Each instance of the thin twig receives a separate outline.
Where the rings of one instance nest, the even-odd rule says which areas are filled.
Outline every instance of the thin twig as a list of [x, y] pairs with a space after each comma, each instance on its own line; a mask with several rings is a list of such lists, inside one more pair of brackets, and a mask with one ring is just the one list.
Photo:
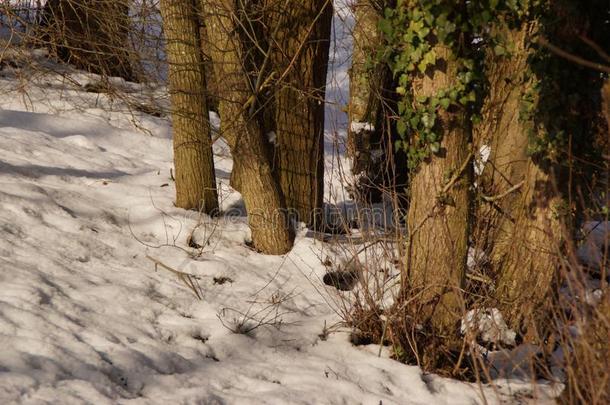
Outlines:
[[579, 38], [586, 44], [598, 53], [599, 56], [603, 59], [609, 63], [610, 63], [610, 55], [596, 43], [587, 37], [583, 35], [580, 35]]
[[558, 56], [575, 63], [586, 67], [610, 74], [610, 67], [602, 64], [590, 61], [576, 55], [570, 53], [552, 44], [547, 40], [543, 37], [539, 37], [537, 41], [540, 45], [546, 48]]
[[521, 181], [521, 182], [513, 186], [504, 192], [500, 194], [494, 196], [490, 196], [482, 195], [481, 197], [484, 201], [489, 202], [495, 202], [499, 200], [504, 198], [510, 194], [518, 190], [524, 185], [525, 181]]
[[153, 262], [155, 265], [155, 269], [160, 267], [172, 273], [178, 277], [188, 288], [192, 290], [195, 295], [199, 300], [203, 300], [203, 291], [194, 277], [194, 275], [176, 270], [165, 264], [159, 260], [152, 257], [146, 254], [146, 258]]

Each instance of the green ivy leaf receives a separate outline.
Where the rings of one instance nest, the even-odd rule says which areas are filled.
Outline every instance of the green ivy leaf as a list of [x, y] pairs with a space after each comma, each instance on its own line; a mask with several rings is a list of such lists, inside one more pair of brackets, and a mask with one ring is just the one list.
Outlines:
[[407, 129], [407, 125], [403, 120], [399, 120], [398, 122], [397, 120], [397, 131], [400, 136], [403, 137], [406, 135]]
[[435, 123], [435, 116], [434, 118], [431, 114], [425, 113], [423, 115], [422, 113], [421, 121], [425, 128], [430, 129], [434, 127]]
[[416, 115], [411, 118], [410, 117], [409, 123], [412, 129], [413, 128], [417, 128], [419, 125], [421, 121], [420, 116]]
[[451, 103], [451, 100], [448, 98], [442, 98], [439, 103], [441, 107], [445, 110], [447, 110], [449, 107]]
[[502, 45], [498, 44], [494, 46], [494, 54], [497, 56], [502, 56], [506, 55], [506, 48]]
[[381, 32], [387, 36], [391, 36], [393, 32], [393, 29], [391, 21], [387, 19], [381, 19], [378, 24], [378, 27]]
[[418, 64], [418, 69], [422, 74], [426, 72], [428, 65], [423, 61]]

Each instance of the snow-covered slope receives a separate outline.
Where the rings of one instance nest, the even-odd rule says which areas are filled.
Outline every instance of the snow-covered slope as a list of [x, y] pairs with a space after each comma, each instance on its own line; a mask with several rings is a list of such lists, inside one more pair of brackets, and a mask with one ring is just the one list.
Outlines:
[[[141, 114], [135, 118], [148, 132], [134, 127], [131, 113], [109, 113], [95, 107], [101, 96], [71, 88], [54, 91], [40, 82], [28, 90], [33, 94], [45, 87], [45, 103], [24, 104], [15, 92], [0, 102], [0, 393], [1, 403], [138, 403], [345, 403], [349, 404], [470, 403], [480, 398], [476, 387], [422, 375], [419, 369], [376, 356], [376, 350], [351, 347], [344, 331], [321, 337], [325, 324], [329, 327], [339, 320], [331, 305], [335, 293], [320, 283], [325, 270], [320, 259], [324, 246], [301, 231], [294, 250], [285, 257], [267, 257], [251, 251], [244, 243], [249, 233], [242, 216], [224, 217], [214, 221], [172, 207], [174, 188], [169, 174], [172, 166], [168, 122]], [[226, 187], [231, 163], [219, 146], [217, 159], [218, 177], [223, 186], [224, 207], [239, 206], [239, 196]], [[204, 297], [201, 301], [172, 273], [154, 265], [148, 256], [196, 277]], [[187, 238], [198, 224], [195, 241], [209, 237], [210, 245], [200, 251], [188, 247]], [[247, 329], [259, 322], [266, 323], [246, 335], [229, 331], [244, 320]]]
[[[232, 163], [223, 143], [215, 144], [217, 176], [225, 215], [215, 220], [175, 208], [169, 121], [128, 109], [122, 100], [86, 90], [85, 85], [95, 83], [96, 77], [69, 71], [60, 76], [35, 73], [24, 81], [22, 73], [7, 67], [0, 75], [0, 299], [0, 403], [88, 403], [309, 404], [467, 404], [483, 402], [480, 387], [423, 374], [417, 367], [405, 366], [378, 354], [378, 347], [352, 347], [346, 330], [334, 326], [341, 320], [335, 310], [339, 292], [322, 284], [326, 259], [334, 250], [300, 230], [294, 250], [282, 258], [259, 255], [246, 247], [249, 234], [239, 194], [227, 187]], [[346, 24], [352, 24], [348, 10], [338, 7], [335, 29], [337, 40], [329, 83], [330, 108], [327, 117], [329, 198], [339, 202], [346, 197], [338, 183], [343, 158], [331, 153], [345, 135], [346, 120], [340, 108], [346, 97], [349, 47]], [[189, 275], [201, 300], [176, 274], [154, 261]], [[166, 102], [163, 91], [141, 97], [141, 102]], [[499, 402], [495, 390], [484, 388], [488, 403]], [[138, 98], [139, 87], [129, 85], [130, 99]], [[202, 248], [188, 247], [190, 235]], [[512, 393], [526, 387], [512, 384]]]

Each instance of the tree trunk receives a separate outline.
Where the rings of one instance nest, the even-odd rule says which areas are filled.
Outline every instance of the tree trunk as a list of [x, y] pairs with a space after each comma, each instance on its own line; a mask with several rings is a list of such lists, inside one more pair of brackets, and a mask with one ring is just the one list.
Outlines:
[[243, 63], [247, 58], [240, 24], [236, 21], [242, 10], [237, 9], [232, 0], [202, 0], [202, 8], [210, 42], [209, 48], [215, 71], [216, 77], [222, 78], [223, 86], [219, 88], [220, 114], [223, 119], [222, 132], [230, 147], [234, 162], [234, 171], [238, 171], [236, 177], [240, 179], [240, 190], [247, 209], [254, 247], [265, 254], [284, 254], [292, 248], [294, 233], [286, 212], [282, 193], [273, 175], [264, 132], [258, 119], [250, 114], [250, 106], [254, 99], [253, 88]]
[[479, 191], [485, 196], [477, 213], [478, 220], [476, 237], [491, 254], [491, 265], [497, 277], [496, 296], [499, 307], [510, 326], [518, 330], [526, 323], [531, 324], [542, 312], [544, 301], [550, 291], [557, 264], [563, 232], [560, 209], [564, 201], [558, 191], [552, 167], [542, 167], [539, 162], [528, 155], [529, 136], [535, 130], [534, 123], [522, 116], [521, 111], [523, 99], [533, 90], [534, 85], [529, 64], [533, 50], [531, 41], [538, 33], [538, 23], [534, 21], [524, 23], [519, 27], [509, 28], [509, 24], [501, 21], [494, 28], [494, 34], [511, 47], [509, 55], [496, 56], [493, 50], [488, 51], [486, 66], [490, 92], [483, 107], [481, 124], [474, 130], [477, 147], [485, 145], [491, 149], [489, 160], [479, 180]]
[[378, 65], [373, 68], [369, 67], [367, 61], [383, 43], [377, 25], [382, 16], [369, 0], [359, 0], [355, 6], [355, 24], [353, 32], [353, 44], [352, 65], [350, 71], [350, 89], [349, 120], [347, 152], [352, 162], [352, 171], [354, 175], [368, 174], [371, 163], [371, 150], [375, 141], [375, 133], [379, 131], [380, 110], [382, 97], [381, 92], [385, 84], [384, 77], [387, 73], [387, 68]]
[[[410, 204], [408, 214], [409, 234], [406, 269], [408, 278], [407, 285], [411, 290], [410, 294], [420, 294], [418, 298], [422, 304], [421, 316], [424, 322], [429, 323], [436, 336], [448, 336], [446, 343], [452, 344], [457, 336], [457, 323], [461, 319], [462, 309], [461, 291], [465, 276], [470, 215], [470, 153], [469, 148], [470, 128], [465, 109], [453, 106], [447, 111], [440, 111], [437, 131], [442, 137], [440, 152], [421, 163], [417, 171], [411, 175]], [[415, 97], [432, 96], [455, 85], [458, 79], [454, 53], [445, 46], [436, 45], [434, 49], [438, 58], [436, 66], [429, 68], [425, 75], [416, 79], [412, 89]], [[431, 357], [443, 355], [432, 349], [424, 355], [425, 367], [435, 367], [437, 360]], [[446, 173], [453, 173], [452, 181], [448, 181]]]
[[176, 186], [176, 206], [181, 208], [199, 210], [208, 214], [217, 213], [218, 204], [209, 119], [205, 93], [206, 86], [202, 53], [200, 47], [198, 20], [195, 0], [162, 0], [160, 4], [167, 44], [167, 55], [169, 66], [169, 84], [172, 107], [173, 139]]
[[561, 245], [564, 228], [560, 219], [564, 215], [561, 211], [564, 201], [557, 191], [557, 184], [555, 176], [541, 168], [538, 164], [530, 159], [523, 177], [523, 185], [514, 206], [509, 211], [515, 221], [508, 234], [498, 235], [500, 239], [493, 248], [492, 263], [499, 274], [496, 289], [498, 304], [509, 325], [517, 330], [533, 326], [545, 309], [543, 305], [551, 290], [561, 251]]
[[350, 80], [350, 99], [348, 112], [349, 120], [347, 143], [347, 155], [351, 161], [354, 180], [352, 192], [353, 198], [365, 204], [382, 203], [384, 193], [398, 198], [401, 208], [406, 207], [404, 190], [408, 187], [408, 169], [405, 153], [395, 147], [396, 141], [401, 139], [396, 130], [395, 124], [391, 118], [396, 116], [396, 95], [394, 90], [397, 86], [388, 65], [375, 60], [377, 51], [384, 46], [384, 40], [378, 28], [384, 9], [392, 5], [390, 0], [360, 0], [354, 5], [355, 25], [353, 31], [353, 45], [352, 64], [349, 72]]
[[127, 49], [130, 26], [129, 17], [129, 4], [127, 0], [50, 0], [45, 3], [41, 20], [40, 39], [51, 49], [51, 53], [63, 61], [93, 73], [110, 76], [118, 76], [134, 82], [137, 78], [132, 67], [130, 54]]
[[198, 7], [199, 14], [198, 12], [199, 33], [201, 41], [201, 49], [203, 57], [203, 65], [205, 77], [206, 89], [206, 96], [208, 108], [211, 111], [218, 113], [219, 109], [219, 101], [218, 97], [219, 87], [220, 84], [216, 78], [212, 61], [208, 50], [210, 46], [206, 27], [205, 26], [205, 22], [201, 16], [201, 11]]
[[286, 206], [297, 214], [299, 220], [316, 227], [320, 221], [324, 192], [324, 104], [332, 15], [332, 0], [289, 0], [283, 3], [272, 0], [264, 14], [269, 22], [270, 41], [273, 45], [271, 55], [274, 73], [277, 79], [273, 105], [275, 106], [274, 128], [276, 135], [274, 159], [281, 187], [286, 200]]
[[[514, 50], [510, 56], [496, 56], [494, 50], [487, 50], [485, 66], [489, 92], [482, 108], [480, 123], [473, 128], [473, 138], [476, 151], [488, 150], [489, 155], [484, 165], [482, 161], [483, 156], [478, 156], [476, 161], [478, 190], [480, 194], [490, 197], [502, 195], [522, 182], [528, 161], [527, 150], [528, 141], [527, 132], [527, 124], [520, 119], [520, 108], [523, 95], [532, 85], [532, 81], [527, 77], [528, 61], [530, 54], [530, 40], [537, 30], [534, 25], [528, 24], [512, 29], [499, 24], [493, 27], [492, 36], [497, 36], [514, 45]], [[497, 252], [502, 250], [502, 246], [509, 245], [514, 219], [510, 212], [518, 199], [519, 193], [515, 191], [498, 200], [487, 201], [483, 200], [477, 205], [477, 220], [475, 235], [476, 245], [489, 253], [495, 247]]]

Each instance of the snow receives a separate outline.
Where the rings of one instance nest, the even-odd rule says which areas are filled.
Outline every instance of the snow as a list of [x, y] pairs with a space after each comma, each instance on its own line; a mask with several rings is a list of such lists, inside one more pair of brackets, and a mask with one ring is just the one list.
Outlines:
[[357, 133], [366, 132], [371, 132], [375, 130], [374, 124], [366, 122], [357, 122], [353, 121], [355, 122], [351, 122], [350, 127], [351, 132]]
[[474, 163], [474, 172], [476, 176], [481, 176], [489, 159], [491, 152], [491, 147], [488, 145], [482, 145], [479, 150], [479, 153], [475, 156]]
[[[232, 163], [222, 139], [215, 144], [215, 165], [224, 215], [214, 219], [175, 208], [169, 119], [154, 117], [129, 109], [124, 100], [86, 91], [84, 86], [97, 82], [96, 76], [63, 70], [62, 75], [34, 74], [23, 87], [10, 68], [0, 72], [0, 264], [0, 403], [271, 404], [474, 404], [502, 402], [513, 390], [528, 391], [530, 384], [515, 382], [498, 390], [424, 374], [418, 367], [399, 364], [377, 346], [353, 347], [349, 341], [350, 330], [341, 326], [337, 304], [345, 295], [323, 284], [324, 260], [334, 249], [299, 229], [294, 249], [287, 256], [265, 256], [252, 251], [246, 244], [250, 237], [240, 195], [228, 186]], [[126, 88], [131, 101], [167, 103], [165, 89], [144, 88], [117, 80], [114, 84]], [[338, 162], [344, 158], [332, 152], [327, 159], [329, 199], [342, 197]], [[341, 102], [345, 97], [346, 64], [341, 64], [329, 78], [329, 98]], [[345, 135], [347, 120], [337, 107], [326, 116], [336, 118], [326, 131], [330, 146]], [[339, 7], [334, 26], [344, 44], [350, 13], [345, 6]], [[334, 52], [336, 65], [344, 50]], [[188, 247], [190, 239], [202, 248]], [[212, 114], [212, 123], [218, 126], [218, 117]]]
[[[322, 340], [323, 325], [334, 326], [340, 319], [330, 304], [337, 293], [320, 282], [326, 270], [319, 258], [324, 245], [300, 232], [293, 252], [283, 257], [269, 257], [252, 252], [244, 243], [249, 234], [244, 217], [229, 216], [214, 220], [173, 207], [174, 190], [169, 171], [172, 165], [168, 123], [153, 117], [139, 117], [149, 133], [138, 129], [121, 112], [105, 113], [84, 101], [91, 95], [72, 89], [46, 93], [47, 104], [35, 103], [27, 109], [15, 93], [0, 102], [0, 258], [2, 265], [0, 280], [0, 397], [4, 403], [170, 403], [380, 403], [474, 403], [481, 395], [474, 386], [424, 375], [417, 367], [404, 366], [367, 349], [350, 346], [347, 331], [340, 329]], [[240, 200], [226, 185], [231, 162], [222, 155], [221, 144], [216, 162], [223, 193], [223, 208], [228, 209]], [[204, 298], [200, 301], [173, 273], [156, 268], [147, 255], [177, 270], [195, 276]], [[210, 239], [202, 254], [186, 245], [189, 233], [198, 226], [194, 240]], [[246, 326], [265, 323], [248, 334], [234, 334], [226, 326], [245, 321]], [[65, 94], [72, 94], [77, 105], [70, 109]], [[213, 282], [222, 277], [232, 280], [223, 284]], [[52, 113], [54, 104], [63, 110], [60, 114]]]
[[270, 143], [275, 145], [276, 143], [276, 138], [277, 140], [276, 133], [273, 131], [271, 131], [267, 133], [267, 136], [268, 140]]
[[468, 311], [461, 323], [461, 334], [473, 333], [475, 335], [479, 335], [483, 342], [490, 342], [508, 346], [515, 346], [516, 333], [508, 327], [501, 312], [494, 307], [489, 309], [473, 310]]
[[469, 247], [467, 254], [467, 268], [469, 271], [473, 271], [484, 264], [488, 261], [488, 259], [484, 251], [480, 249], [473, 247]]
[[578, 247], [577, 255], [580, 261], [586, 265], [595, 268], [600, 268], [606, 266], [606, 257], [608, 249], [608, 243], [610, 232], [610, 223], [597, 221], [589, 221], [584, 224], [582, 231], [584, 235], [584, 242]]

